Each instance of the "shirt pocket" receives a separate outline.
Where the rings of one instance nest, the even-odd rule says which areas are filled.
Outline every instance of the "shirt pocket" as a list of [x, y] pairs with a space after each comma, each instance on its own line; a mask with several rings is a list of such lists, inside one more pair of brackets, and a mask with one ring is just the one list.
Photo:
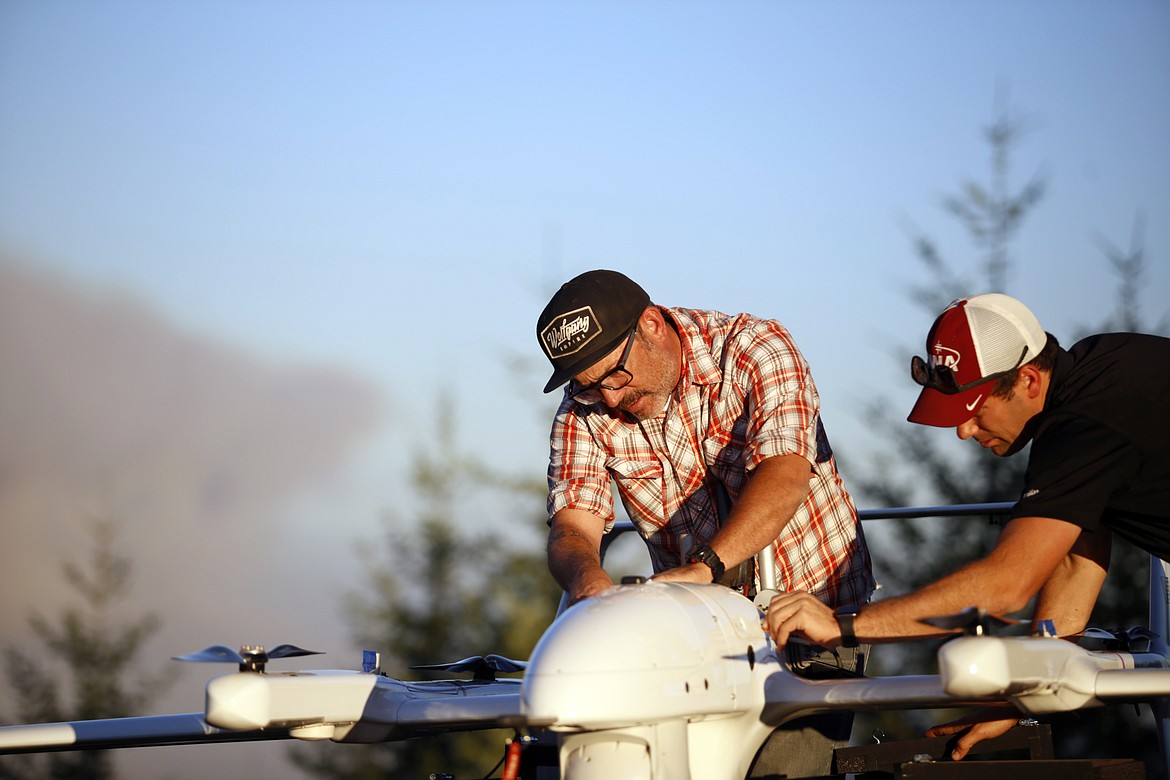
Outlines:
[[743, 466], [744, 449], [741, 441], [738, 437], [728, 436], [714, 436], [704, 440], [702, 444], [704, 459], [709, 468], [714, 467], [725, 469]]
[[630, 516], [643, 536], [664, 525], [663, 496], [664, 471], [661, 464], [656, 461], [632, 460], [612, 457], [607, 460], [606, 465], [616, 484], [622, 501]]
[[606, 469], [620, 482], [626, 480], [635, 482], [647, 480], [660, 480], [664, 474], [661, 464], [656, 461], [641, 461], [612, 457], [606, 460]]

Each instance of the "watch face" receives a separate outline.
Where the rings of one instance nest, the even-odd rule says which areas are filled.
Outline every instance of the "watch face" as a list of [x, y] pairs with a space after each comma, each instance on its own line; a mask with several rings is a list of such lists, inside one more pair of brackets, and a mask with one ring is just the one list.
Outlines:
[[707, 563], [714, 556], [714, 552], [708, 547], [704, 545], [692, 548], [687, 555], [687, 561], [690, 563]]
[[687, 555], [687, 563], [702, 563], [708, 566], [712, 572], [712, 582], [718, 581], [722, 576], [724, 567], [717, 554], [708, 545], [700, 545], [691, 549]]

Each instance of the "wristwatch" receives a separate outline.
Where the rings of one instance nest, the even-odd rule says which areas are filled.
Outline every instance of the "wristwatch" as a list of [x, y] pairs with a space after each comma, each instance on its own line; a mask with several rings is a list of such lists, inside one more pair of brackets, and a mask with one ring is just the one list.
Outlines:
[[835, 612], [835, 616], [841, 632], [841, 646], [847, 648], [855, 648], [859, 646], [854, 630], [854, 622], [856, 617], [861, 613], [861, 606], [844, 606], [839, 608]]
[[706, 565], [711, 569], [712, 575], [712, 582], [719, 582], [724, 575], [725, 567], [717, 554], [708, 545], [703, 544], [694, 546], [686, 553], [686, 559], [687, 563], [702, 563]]

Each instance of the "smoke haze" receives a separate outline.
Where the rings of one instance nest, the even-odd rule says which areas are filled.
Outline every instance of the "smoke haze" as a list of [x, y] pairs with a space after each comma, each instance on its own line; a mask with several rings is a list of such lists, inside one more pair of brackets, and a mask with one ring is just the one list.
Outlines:
[[[320, 642], [318, 631], [298, 624], [297, 584], [315, 588], [321, 577], [291, 575], [275, 559], [288, 506], [334, 476], [379, 424], [381, 397], [374, 384], [332, 366], [268, 361], [234, 345], [185, 332], [130, 295], [109, 289], [86, 288], [40, 270], [0, 260], [0, 634], [6, 644], [33, 650], [27, 618], [35, 611], [51, 620], [67, 602], [76, 602], [60, 572], [65, 560], [84, 564], [93, 544], [88, 530], [99, 516], [116, 521], [119, 553], [133, 561], [132, 598], [124, 619], [156, 611], [164, 624], [145, 661], [154, 674], [169, 656], [217, 643]], [[190, 682], [173, 690], [157, 711], [195, 711], [202, 706], [202, 682], [219, 668], [174, 671]]]

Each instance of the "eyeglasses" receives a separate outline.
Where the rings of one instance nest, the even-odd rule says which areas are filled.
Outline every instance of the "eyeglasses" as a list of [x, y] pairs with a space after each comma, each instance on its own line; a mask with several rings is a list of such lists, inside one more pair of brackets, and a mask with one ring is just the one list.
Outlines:
[[624, 349], [615, 367], [599, 380], [588, 385], [579, 385], [575, 380], [569, 382], [569, 397], [581, 404], [594, 404], [604, 401], [601, 390], [615, 391], [625, 387], [632, 381], [633, 377], [631, 373], [624, 368], [631, 352], [637, 330], [636, 324], [631, 330]]
[[958, 384], [953, 371], [948, 365], [932, 366], [924, 359], [916, 355], [911, 358], [911, 376], [917, 384], [937, 390], [945, 394], [952, 395], [961, 393], [980, 385], [1000, 378], [1009, 374], [1019, 368], [1022, 364], [1027, 353], [1026, 344], [1016, 363], [1011, 369], [993, 373], [962, 385]]

